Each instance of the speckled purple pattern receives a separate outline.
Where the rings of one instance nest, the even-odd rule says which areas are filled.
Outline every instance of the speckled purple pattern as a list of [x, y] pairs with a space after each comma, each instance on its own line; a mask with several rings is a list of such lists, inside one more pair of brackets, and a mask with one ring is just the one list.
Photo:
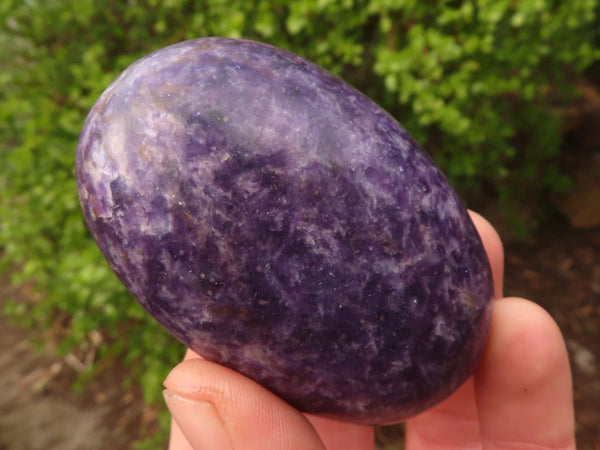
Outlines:
[[105, 91], [89, 115], [81, 134], [77, 156], [77, 181], [87, 225], [112, 268], [142, 306], [181, 341], [206, 358], [242, 372], [302, 410], [356, 422], [374, 424], [403, 420], [443, 400], [471, 374], [486, 341], [491, 313], [492, 285], [490, 267], [479, 237], [465, 209], [441, 172], [394, 119], [355, 89], [311, 63], [285, 51], [251, 41], [207, 37], [167, 47], [134, 63]]

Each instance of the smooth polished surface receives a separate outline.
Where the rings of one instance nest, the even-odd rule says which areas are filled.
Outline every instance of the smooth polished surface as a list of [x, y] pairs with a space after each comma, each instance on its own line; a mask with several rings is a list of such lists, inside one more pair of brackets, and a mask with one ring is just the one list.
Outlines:
[[391, 116], [350, 86], [311, 63], [285, 51], [256, 42], [207, 37], [164, 48], [134, 63], [100, 97], [84, 125], [77, 152], [77, 175], [80, 197], [88, 226], [112, 268], [142, 306], [181, 341], [203, 356], [246, 374], [301, 410], [372, 425], [405, 419], [444, 399], [470, 375], [484, 346], [489, 328], [493, 290], [489, 265], [481, 241], [465, 209], [440, 170]]

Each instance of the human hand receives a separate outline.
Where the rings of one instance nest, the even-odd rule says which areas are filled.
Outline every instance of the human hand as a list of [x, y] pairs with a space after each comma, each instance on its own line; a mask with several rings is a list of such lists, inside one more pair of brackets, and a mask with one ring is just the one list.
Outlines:
[[[481, 361], [473, 376], [444, 402], [408, 421], [406, 425], [406, 450], [469, 449], [575, 449], [574, 418], [570, 367], [562, 335], [553, 319], [540, 307], [530, 301], [518, 298], [502, 298], [503, 252], [501, 241], [492, 226], [479, 215], [471, 213], [473, 220], [481, 236], [491, 263], [494, 280], [496, 300], [489, 339]], [[340, 450], [359, 450], [374, 449], [374, 431], [372, 427], [349, 424], [301, 413], [267, 390], [245, 376], [217, 364], [206, 361], [191, 351], [187, 351], [185, 360], [173, 369], [165, 381], [165, 399], [173, 417], [170, 450], [254, 450], [310, 450], [317, 449]]]

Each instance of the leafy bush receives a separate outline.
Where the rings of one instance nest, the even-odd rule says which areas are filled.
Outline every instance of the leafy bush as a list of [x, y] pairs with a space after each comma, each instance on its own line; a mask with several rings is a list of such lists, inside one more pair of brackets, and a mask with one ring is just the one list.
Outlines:
[[46, 296], [24, 313], [23, 305], [9, 304], [7, 311], [27, 316], [29, 324], [48, 324], [59, 314], [68, 317], [69, 333], [62, 346], [65, 351], [84, 342], [91, 331], [101, 329], [106, 337], [101, 355], [125, 356], [134, 365], [148, 402], [159, 401], [161, 379], [181, 355], [181, 346], [160, 329], [125, 292], [88, 236], [79, 208], [74, 179], [74, 155], [78, 134], [87, 113], [100, 93], [129, 63], [151, 50], [188, 38], [217, 35], [257, 39], [292, 50], [339, 74], [393, 113], [436, 159], [465, 198], [476, 199], [479, 192], [500, 197], [515, 205], [543, 201], [545, 194], [569, 185], [556, 167], [560, 122], [555, 109], [572, 98], [574, 92], [573, 79], [600, 56], [593, 44], [593, 26], [599, 0], [488, 0], [420, 2], [416, 0], [309, 0], [297, 1], [251, 0], [164, 0], [29, 0], [4, 0], [0, 5], [0, 174], [0, 249], [3, 254], [0, 270], [19, 268], [13, 281], [34, 283]]

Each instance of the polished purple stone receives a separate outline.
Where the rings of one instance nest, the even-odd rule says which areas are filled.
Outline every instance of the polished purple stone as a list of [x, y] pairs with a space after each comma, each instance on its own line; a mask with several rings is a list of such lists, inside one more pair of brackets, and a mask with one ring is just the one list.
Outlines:
[[84, 125], [77, 152], [77, 182], [87, 224], [109, 264], [141, 305], [182, 342], [206, 358], [246, 374], [301, 410], [360, 423], [378, 424], [407, 419], [444, 399], [471, 375], [487, 338], [491, 313], [492, 283], [489, 264], [479, 237], [463, 205], [439, 169], [393, 118], [355, 89], [315, 65], [286, 51], [251, 41], [207, 37], [185, 42], [157, 51], [131, 65], [100, 97]]

